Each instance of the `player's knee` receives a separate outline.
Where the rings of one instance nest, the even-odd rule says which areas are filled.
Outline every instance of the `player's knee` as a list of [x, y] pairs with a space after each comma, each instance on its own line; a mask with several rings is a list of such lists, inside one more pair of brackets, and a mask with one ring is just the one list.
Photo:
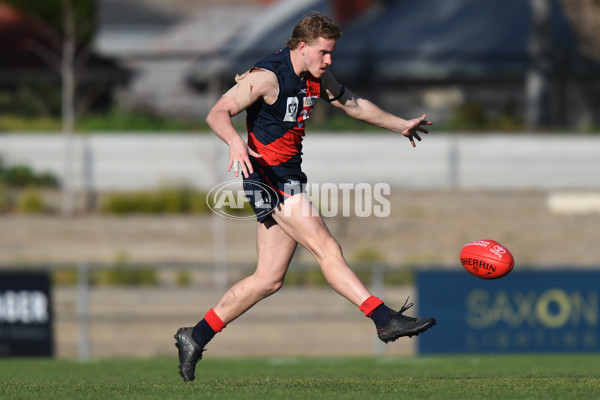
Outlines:
[[326, 239], [319, 242], [318, 248], [315, 253], [317, 257], [324, 257], [322, 258], [331, 257], [337, 257], [342, 255], [342, 251], [341, 247], [338, 242], [331, 236]]
[[283, 279], [270, 279], [259, 279], [260, 285], [260, 290], [263, 297], [267, 297], [275, 293], [282, 287], [283, 283]]

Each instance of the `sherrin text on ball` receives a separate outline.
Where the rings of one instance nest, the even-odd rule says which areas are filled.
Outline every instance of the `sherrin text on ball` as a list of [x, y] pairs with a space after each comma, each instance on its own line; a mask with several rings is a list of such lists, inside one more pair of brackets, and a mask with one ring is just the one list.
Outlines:
[[508, 274], [513, 269], [514, 263], [514, 259], [511, 253], [506, 247], [494, 240], [478, 240], [467, 243], [461, 250], [460, 257], [461, 263], [466, 270], [477, 277], [485, 279], [495, 279], [500, 278]]

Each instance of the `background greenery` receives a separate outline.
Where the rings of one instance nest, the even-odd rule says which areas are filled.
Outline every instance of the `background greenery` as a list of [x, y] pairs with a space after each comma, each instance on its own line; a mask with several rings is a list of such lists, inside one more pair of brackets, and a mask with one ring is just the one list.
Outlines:
[[[76, 131], [81, 134], [89, 132], [117, 133], [128, 132], [143, 132], [149, 134], [163, 134], [173, 132], [195, 134], [210, 133], [210, 128], [203, 119], [192, 120], [162, 117], [149, 111], [127, 111], [115, 107], [105, 112], [88, 112], [81, 115], [76, 122]], [[454, 110], [454, 114], [447, 122], [435, 122], [435, 131], [489, 132], [524, 132], [528, 131], [524, 121], [510, 110], [499, 113], [491, 113], [476, 103], [467, 103]], [[10, 114], [0, 112], [0, 132], [22, 133], [27, 132], [44, 133], [42, 132], [54, 133], [62, 131], [60, 118], [44, 113], [35, 113], [22, 109]], [[381, 129], [343, 115], [336, 113], [325, 118], [311, 120], [309, 128], [313, 133], [324, 131], [380, 132]], [[556, 128], [556, 132], [574, 133], [572, 132], [599, 134], [600, 127], [589, 126], [585, 128]], [[245, 122], [241, 117], [234, 121], [235, 128], [241, 132], [246, 132]], [[30, 108], [31, 104], [28, 100], [24, 101]]]

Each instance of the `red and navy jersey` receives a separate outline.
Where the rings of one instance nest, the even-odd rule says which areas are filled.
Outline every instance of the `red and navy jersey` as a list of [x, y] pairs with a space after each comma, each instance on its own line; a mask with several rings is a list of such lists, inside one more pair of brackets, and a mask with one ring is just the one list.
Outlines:
[[321, 81], [308, 73], [301, 79], [295, 74], [291, 62], [289, 49], [285, 48], [258, 62], [253, 68], [264, 69], [274, 72], [277, 77], [279, 85], [279, 93], [276, 102], [270, 106], [261, 99], [247, 109], [248, 146], [263, 156], [256, 160], [262, 167], [267, 167], [280, 176], [302, 174], [300, 167], [301, 163], [302, 140], [305, 133], [305, 122], [309, 117], [321, 93]]

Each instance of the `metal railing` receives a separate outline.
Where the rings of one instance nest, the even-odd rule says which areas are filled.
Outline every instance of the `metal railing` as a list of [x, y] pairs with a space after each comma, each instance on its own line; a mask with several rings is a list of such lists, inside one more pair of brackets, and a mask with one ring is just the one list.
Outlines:
[[[184, 323], [196, 323], [224, 292], [229, 285], [250, 274], [255, 266], [248, 264], [227, 264], [225, 271], [219, 271], [211, 264], [153, 263], [116, 266], [120, 270], [129, 272], [153, 270], [157, 275], [157, 281], [151, 285], [128, 286], [117, 283], [110, 285], [97, 283], [96, 274], [114, 269], [114, 264], [81, 263], [76, 265], [46, 265], [42, 267], [21, 267], [25, 269], [48, 270], [52, 275], [63, 270], [77, 275], [75, 283], [54, 283], [52, 290], [56, 356], [84, 360], [102, 357], [129, 356], [159, 356], [168, 354], [173, 343], [166, 344], [169, 335], [165, 333], [152, 345], [150, 336], [144, 349], [137, 353], [120, 342], [132, 336], [136, 329], [156, 331], [168, 325], [173, 329]], [[386, 355], [385, 346], [370, 332], [373, 328], [359, 317], [356, 309], [346, 300], [332, 291], [326, 283], [317, 265], [293, 263], [285, 287], [289, 295], [277, 294], [265, 306], [261, 306], [245, 315], [239, 331], [255, 332], [256, 340], [260, 341], [264, 327], [269, 326], [271, 331], [291, 329], [293, 325], [323, 327], [326, 331], [339, 325], [350, 326], [345, 330], [368, 330], [363, 339], [357, 339], [354, 334], [346, 336], [348, 343], [344, 344], [344, 338], [330, 338], [341, 350], [333, 350], [325, 345], [317, 346], [310, 344], [312, 351], [326, 353], [330, 350], [341, 354], [344, 346], [350, 354]], [[386, 287], [386, 274], [394, 271], [404, 274], [412, 273], [394, 266], [377, 263], [364, 263], [352, 267], [375, 295], [385, 298], [385, 293], [399, 289]], [[283, 333], [265, 344], [266, 351], [298, 352], [293, 345], [287, 350]], [[183, 271], [194, 276], [185, 284], [176, 284], [173, 274]], [[402, 296], [411, 295], [413, 290], [401, 284]], [[353, 341], [361, 342], [361, 349], [353, 349]], [[371, 351], [364, 347], [371, 342]], [[259, 348], [249, 350], [252, 355]]]

